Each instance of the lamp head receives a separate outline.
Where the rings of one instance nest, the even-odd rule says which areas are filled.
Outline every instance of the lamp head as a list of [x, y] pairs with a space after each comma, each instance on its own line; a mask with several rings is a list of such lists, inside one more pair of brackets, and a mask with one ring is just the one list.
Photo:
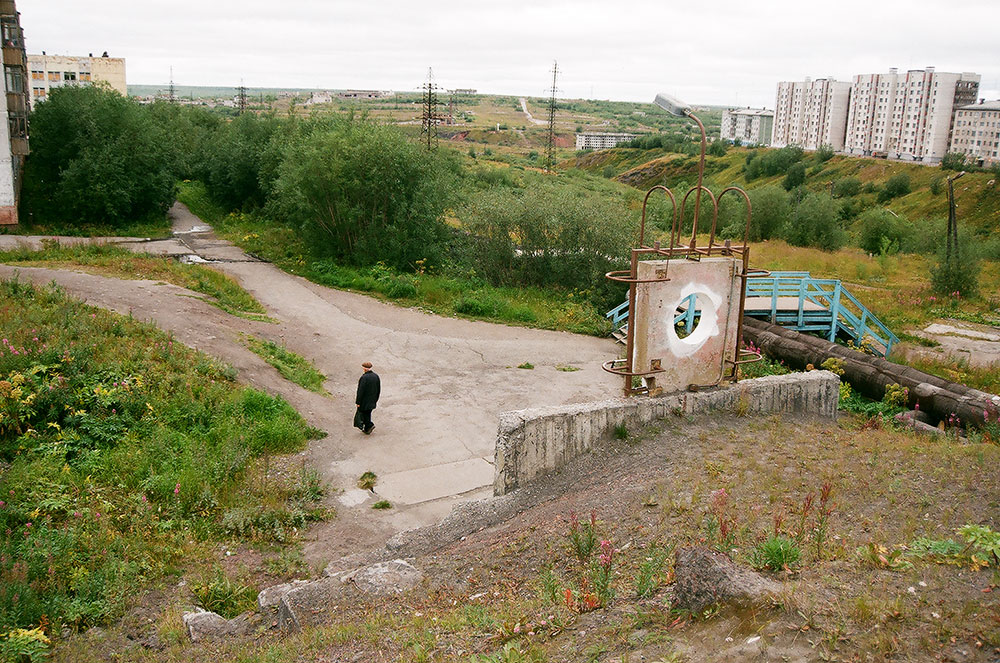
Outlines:
[[690, 115], [692, 111], [691, 107], [683, 102], [667, 94], [661, 93], [656, 95], [654, 103], [664, 110], [678, 117], [686, 117]]

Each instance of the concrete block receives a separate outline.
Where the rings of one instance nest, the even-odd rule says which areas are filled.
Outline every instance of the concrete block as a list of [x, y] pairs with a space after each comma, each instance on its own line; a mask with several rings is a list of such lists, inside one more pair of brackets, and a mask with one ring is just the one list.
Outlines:
[[690, 414], [702, 414], [717, 410], [739, 411], [751, 414], [800, 413], [836, 419], [840, 379], [828, 370], [779, 376], [768, 376], [709, 391], [675, 393], [655, 398], [615, 399], [591, 403], [508, 412], [500, 415], [494, 461], [495, 468], [494, 495], [503, 495], [532, 480], [558, 470], [574, 459], [591, 451], [595, 446], [612, 438], [616, 427], [624, 425], [633, 433], [653, 422], [670, 417], [678, 410]]

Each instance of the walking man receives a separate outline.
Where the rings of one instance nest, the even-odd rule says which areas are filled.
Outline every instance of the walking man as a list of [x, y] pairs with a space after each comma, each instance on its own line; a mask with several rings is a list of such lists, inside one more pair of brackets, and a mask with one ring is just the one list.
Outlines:
[[372, 369], [372, 363], [367, 361], [362, 364], [364, 371], [358, 382], [356, 401], [359, 416], [355, 416], [355, 426], [359, 428], [367, 435], [371, 433], [375, 426], [371, 419], [371, 413], [376, 407], [380, 394], [380, 378]]

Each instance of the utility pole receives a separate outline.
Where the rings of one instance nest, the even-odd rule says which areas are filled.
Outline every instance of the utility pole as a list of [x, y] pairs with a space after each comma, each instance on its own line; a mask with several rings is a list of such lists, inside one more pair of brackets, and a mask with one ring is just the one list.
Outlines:
[[550, 98], [548, 112], [548, 127], [547, 144], [546, 171], [551, 173], [554, 163], [554, 131], [556, 103], [558, 64], [555, 60], [552, 71], [552, 84], [550, 90]]
[[241, 83], [237, 90], [237, 106], [239, 114], [243, 114], [247, 109], [247, 90], [242, 80]]
[[426, 145], [428, 150], [434, 149], [437, 144], [437, 128], [442, 116], [438, 112], [438, 98], [437, 91], [438, 87], [433, 81], [433, 75], [432, 68], [429, 68], [427, 82], [422, 86], [423, 92], [422, 109], [422, 127], [421, 132], [422, 140], [426, 139]]

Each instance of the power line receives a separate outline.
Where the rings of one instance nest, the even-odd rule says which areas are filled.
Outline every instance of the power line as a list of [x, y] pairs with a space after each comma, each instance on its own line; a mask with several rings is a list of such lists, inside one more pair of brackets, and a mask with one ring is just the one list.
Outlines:
[[237, 108], [239, 114], [243, 114], [247, 109], [247, 90], [242, 80], [241, 83], [237, 90]]
[[433, 81], [433, 75], [432, 68], [429, 68], [427, 82], [422, 85], [423, 94], [422, 107], [422, 118], [421, 139], [426, 141], [427, 150], [433, 150], [437, 145], [438, 135], [437, 128], [444, 117], [438, 113], [438, 97], [437, 93], [438, 87]]
[[548, 125], [547, 146], [546, 171], [551, 172], [554, 162], [554, 130], [556, 106], [558, 63], [554, 61], [552, 72], [552, 84], [550, 90], [550, 98], [548, 112]]

